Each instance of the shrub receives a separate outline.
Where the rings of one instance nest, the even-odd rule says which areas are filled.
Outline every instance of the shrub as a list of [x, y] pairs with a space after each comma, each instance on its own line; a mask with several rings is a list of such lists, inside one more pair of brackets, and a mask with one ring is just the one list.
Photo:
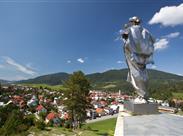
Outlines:
[[169, 103], [170, 108], [171, 107], [175, 107], [175, 105], [176, 105], [174, 101], [170, 100]]
[[0, 107], [0, 127], [2, 127], [5, 123], [6, 121], [9, 117], [13, 110], [17, 110], [18, 109], [17, 106], [13, 105], [14, 104], [10, 104], [4, 107]]
[[29, 126], [34, 126], [35, 124], [34, 123], [35, 117], [32, 113], [31, 115], [28, 115], [24, 118], [23, 123]]
[[1, 134], [6, 136], [9, 135], [10, 135], [17, 132], [16, 129], [17, 131], [17, 126], [21, 125], [22, 123], [22, 116], [21, 112], [17, 110], [13, 110], [8, 117], [4, 125], [1, 130]]
[[65, 129], [66, 128], [70, 128], [71, 126], [71, 121], [70, 120], [66, 120], [64, 124]]
[[16, 127], [16, 132], [19, 133], [26, 131], [29, 129], [29, 126], [25, 124], [21, 124]]
[[46, 126], [44, 122], [39, 120], [35, 122], [35, 125], [38, 129], [43, 130], [44, 130]]
[[53, 121], [52, 120], [48, 122], [47, 126], [52, 127], [53, 127]]
[[181, 101], [180, 106], [181, 111], [183, 111], [183, 101], [182, 103]]

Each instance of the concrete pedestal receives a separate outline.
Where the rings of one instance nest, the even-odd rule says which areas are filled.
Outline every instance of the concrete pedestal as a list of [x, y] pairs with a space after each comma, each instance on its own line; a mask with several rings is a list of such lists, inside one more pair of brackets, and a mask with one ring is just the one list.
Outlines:
[[152, 115], [146, 115], [138, 116], [124, 117], [122, 121], [124, 122], [123, 124], [124, 126], [123, 131], [124, 131], [123, 135], [114, 135], [117, 136], [183, 136], [183, 117], [172, 114], [156, 114]]
[[157, 114], [158, 112], [158, 104], [154, 103], [146, 103], [138, 104], [133, 102], [135, 101], [131, 100], [129, 101], [125, 101], [124, 104], [124, 110], [126, 110], [135, 114], [142, 114], [140, 115], [149, 114]]

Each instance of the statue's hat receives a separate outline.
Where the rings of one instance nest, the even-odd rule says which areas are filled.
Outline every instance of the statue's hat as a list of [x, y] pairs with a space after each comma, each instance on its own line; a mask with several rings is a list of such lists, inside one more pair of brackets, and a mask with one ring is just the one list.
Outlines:
[[135, 22], [140, 23], [140, 18], [136, 16], [129, 18], [129, 22]]

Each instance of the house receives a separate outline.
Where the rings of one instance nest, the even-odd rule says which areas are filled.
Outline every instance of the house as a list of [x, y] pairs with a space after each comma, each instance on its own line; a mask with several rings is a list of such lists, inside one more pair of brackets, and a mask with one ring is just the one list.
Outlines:
[[117, 113], [119, 109], [119, 106], [117, 105], [111, 105], [110, 108], [115, 112], [113, 113]]
[[38, 96], [39, 100], [39, 104], [42, 104], [44, 101], [44, 97], [41, 95]]
[[42, 106], [43, 105], [38, 105], [36, 109], [36, 110], [38, 114], [43, 113], [47, 113], [47, 109]]
[[54, 126], [60, 126], [61, 125], [61, 121], [58, 114], [53, 112], [49, 113], [46, 117], [46, 121], [45, 119], [46, 124], [51, 123], [53, 123]]
[[34, 107], [38, 105], [38, 100], [36, 96], [34, 94], [31, 99], [31, 100], [28, 101], [27, 104], [29, 107]]
[[19, 106], [21, 110], [22, 109], [26, 107], [26, 104], [24, 100], [22, 100], [19, 102]]
[[55, 105], [59, 105], [60, 99], [56, 97], [54, 97], [53, 105], [54, 104]]
[[107, 106], [107, 102], [103, 100], [101, 100], [100, 103], [102, 107], [103, 107]]
[[118, 102], [117, 101], [113, 101], [112, 103], [111, 101], [111, 105], [118, 105]]
[[104, 110], [107, 114], [112, 115], [114, 114], [112, 113], [114, 113], [112, 108], [106, 107], [105, 106]]
[[107, 114], [104, 110], [103, 108], [98, 108], [96, 109], [96, 113], [97, 113], [99, 117], [103, 116]]
[[96, 101], [93, 101], [92, 104], [95, 109], [102, 107], [100, 103]]
[[3, 106], [4, 106], [4, 102], [0, 102], [0, 107]]
[[69, 115], [66, 111], [64, 114], [64, 119], [67, 120], [69, 119]]
[[17, 105], [19, 105], [20, 102], [24, 100], [23, 99], [21, 96], [15, 95], [12, 97], [12, 102]]

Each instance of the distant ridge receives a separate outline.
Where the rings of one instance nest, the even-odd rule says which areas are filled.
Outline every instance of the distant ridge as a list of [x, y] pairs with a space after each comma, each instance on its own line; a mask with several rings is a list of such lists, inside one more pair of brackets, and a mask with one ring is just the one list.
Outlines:
[[2, 84], [6, 84], [11, 82], [9, 81], [0, 79], [0, 83]]
[[67, 80], [70, 74], [62, 72], [59, 73], [51, 74], [50, 74], [37, 77], [32, 79], [18, 81], [15, 83], [24, 83], [37, 84], [41, 84], [56, 85], [63, 84], [65, 80]]
[[[100, 73], [96, 73], [85, 75], [94, 86], [102, 86], [107, 83], [118, 83], [126, 81], [128, 69], [121, 69], [119, 70], [111, 70], [104, 72]], [[37, 84], [41, 84], [56, 85], [60, 85], [62, 84], [69, 78], [70, 74], [62, 72], [58, 73], [52, 74], [40, 76], [32, 79], [24, 80], [16, 82], [17, 83], [22, 83]], [[149, 69], [148, 71], [150, 80], [170, 81], [183, 81], [183, 76], [181, 76], [174, 74], [169, 73], [161, 71]]]

